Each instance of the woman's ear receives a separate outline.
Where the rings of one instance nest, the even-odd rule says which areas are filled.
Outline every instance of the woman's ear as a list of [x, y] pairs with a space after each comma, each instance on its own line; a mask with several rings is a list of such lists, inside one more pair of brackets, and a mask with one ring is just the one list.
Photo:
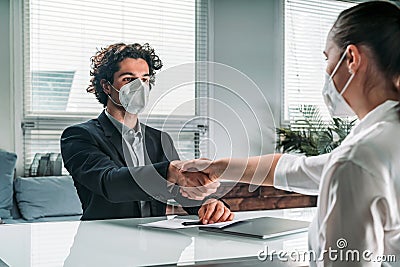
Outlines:
[[346, 59], [348, 69], [350, 74], [356, 73], [359, 68], [361, 64], [361, 59], [360, 50], [354, 45], [349, 45], [347, 48], [347, 61]]
[[106, 95], [110, 95], [111, 94], [111, 90], [110, 85], [108, 81], [104, 79], [101, 79], [100, 83], [103, 89], [103, 91]]

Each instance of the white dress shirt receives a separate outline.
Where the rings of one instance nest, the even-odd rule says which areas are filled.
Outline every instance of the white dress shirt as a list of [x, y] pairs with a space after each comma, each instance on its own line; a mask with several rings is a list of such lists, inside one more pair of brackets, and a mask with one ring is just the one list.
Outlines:
[[[347, 260], [352, 257], [343, 256], [344, 261], [330, 259], [327, 254], [323, 257], [325, 262], [310, 262], [311, 266], [381, 266], [381, 262], [363, 262], [362, 253], [366, 250], [372, 251], [372, 255], [365, 258], [375, 260], [375, 256], [388, 255], [397, 255], [396, 261], [400, 263], [400, 130], [400, 118], [398, 112], [399, 102], [388, 100], [367, 114], [353, 129], [340, 146], [328, 154], [312, 157], [298, 156], [286, 154], [282, 156], [278, 162], [275, 173], [274, 184], [276, 188], [312, 195], [319, 195], [317, 213], [309, 229], [309, 249], [319, 255], [325, 250], [359, 250], [361, 262]], [[339, 240], [345, 239], [345, 243], [338, 244]], [[396, 265], [392, 263], [388, 266]]]

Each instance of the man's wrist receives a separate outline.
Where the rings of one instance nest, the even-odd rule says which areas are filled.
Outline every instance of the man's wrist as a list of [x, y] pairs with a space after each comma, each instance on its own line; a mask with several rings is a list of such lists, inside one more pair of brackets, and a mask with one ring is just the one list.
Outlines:
[[177, 185], [176, 184], [176, 176], [174, 175], [173, 174], [175, 170], [175, 166], [169, 162], [167, 170], [166, 178], [167, 184], [167, 189], [170, 194], [174, 197], [178, 194], [179, 189]]

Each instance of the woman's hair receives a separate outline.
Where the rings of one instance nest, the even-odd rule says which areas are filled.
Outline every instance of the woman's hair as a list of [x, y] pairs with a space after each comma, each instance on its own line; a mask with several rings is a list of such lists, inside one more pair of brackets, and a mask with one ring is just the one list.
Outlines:
[[332, 39], [339, 48], [344, 51], [348, 45], [353, 44], [355, 45], [360, 44], [364, 45], [370, 49], [376, 62], [378, 69], [386, 76], [388, 80], [393, 81], [393, 85], [400, 94], [400, 8], [394, 4], [384, 1], [372, 1], [357, 5], [340, 13], [331, 31]]
[[91, 66], [90, 75], [91, 77], [90, 84], [87, 89], [87, 92], [94, 93], [99, 102], [105, 107], [107, 104], [107, 96], [104, 92], [100, 82], [103, 78], [111, 83], [115, 82], [113, 80], [114, 73], [120, 70], [119, 63], [127, 58], [139, 59], [140, 58], [146, 61], [149, 67], [150, 81], [150, 85], [154, 85], [156, 69], [157, 71], [163, 66], [161, 61], [155, 53], [154, 49], [147, 43], [141, 45], [137, 43], [131, 44], [117, 43], [101, 49], [91, 58]]

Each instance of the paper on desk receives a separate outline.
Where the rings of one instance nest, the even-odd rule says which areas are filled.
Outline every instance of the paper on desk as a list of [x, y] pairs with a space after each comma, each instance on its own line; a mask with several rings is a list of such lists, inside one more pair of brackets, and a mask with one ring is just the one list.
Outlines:
[[195, 222], [199, 220], [194, 220], [178, 218], [172, 218], [174, 219], [165, 220], [154, 222], [144, 224], [140, 224], [141, 226], [148, 227], [152, 227], [168, 229], [178, 229], [193, 228], [201, 226], [202, 227], [210, 227], [221, 228], [225, 226], [233, 224], [239, 221], [240, 220], [236, 220], [230, 221], [211, 224], [201, 225], [191, 225], [185, 226], [181, 224], [184, 222]]

